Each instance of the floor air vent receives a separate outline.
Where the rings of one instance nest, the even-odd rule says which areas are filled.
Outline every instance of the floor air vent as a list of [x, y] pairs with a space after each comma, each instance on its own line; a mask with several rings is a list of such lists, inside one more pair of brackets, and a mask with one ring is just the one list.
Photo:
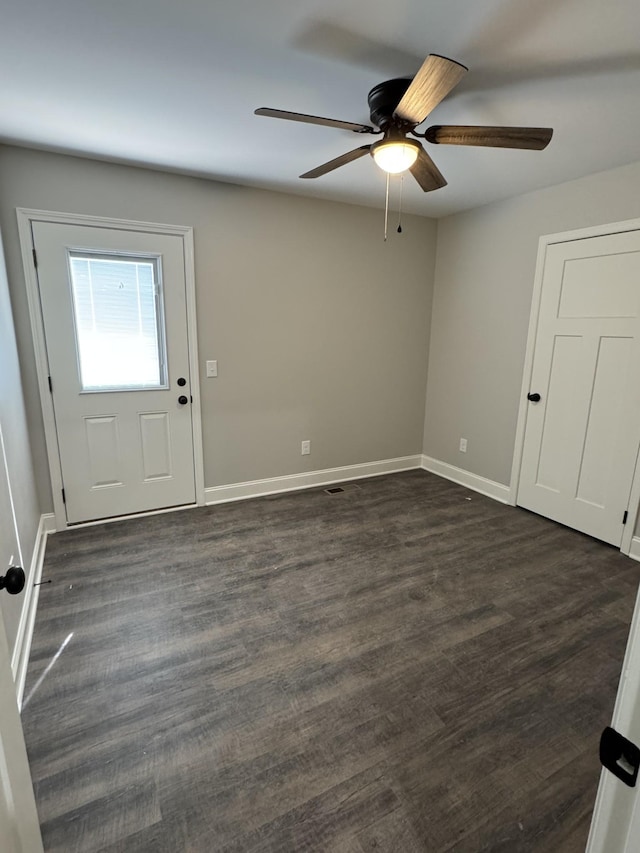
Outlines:
[[360, 486], [354, 483], [349, 483], [338, 486], [331, 487], [324, 489], [325, 493], [332, 495], [354, 490], [360, 490]]

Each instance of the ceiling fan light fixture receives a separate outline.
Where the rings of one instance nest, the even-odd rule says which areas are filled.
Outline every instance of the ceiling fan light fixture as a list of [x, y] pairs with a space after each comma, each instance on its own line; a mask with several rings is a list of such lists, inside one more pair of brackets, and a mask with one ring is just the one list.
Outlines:
[[372, 145], [371, 153], [377, 165], [384, 171], [393, 174], [398, 174], [408, 169], [416, 162], [420, 149], [420, 144], [411, 140], [403, 139], [401, 140], [383, 140]]

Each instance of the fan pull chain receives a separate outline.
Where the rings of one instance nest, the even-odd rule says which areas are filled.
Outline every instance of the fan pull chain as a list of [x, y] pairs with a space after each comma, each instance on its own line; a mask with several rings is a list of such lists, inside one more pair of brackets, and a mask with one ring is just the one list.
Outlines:
[[389, 191], [390, 175], [387, 171], [386, 176], [386, 186], [385, 209], [384, 232], [384, 241], [387, 242], [388, 224], [389, 198]]
[[400, 174], [400, 188], [399, 205], [398, 218], [397, 233], [402, 233], [402, 227], [401, 223], [402, 209], [403, 189], [404, 179], [404, 174]]

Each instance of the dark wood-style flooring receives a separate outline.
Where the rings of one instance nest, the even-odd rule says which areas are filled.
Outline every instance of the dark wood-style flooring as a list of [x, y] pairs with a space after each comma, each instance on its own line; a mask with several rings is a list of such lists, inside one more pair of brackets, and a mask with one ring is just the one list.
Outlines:
[[337, 853], [445, 853], [578, 853], [584, 850], [599, 775], [598, 738], [610, 719], [640, 572], [640, 566], [608, 546], [525, 511], [507, 507], [423, 471], [359, 481], [359, 487], [333, 496], [314, 490], [60, 533], [48, 541], [44, 577], [54, 582], [42, 587], [27, 685], [23, 720], [46, 850], [67, 853], [330, 851]]

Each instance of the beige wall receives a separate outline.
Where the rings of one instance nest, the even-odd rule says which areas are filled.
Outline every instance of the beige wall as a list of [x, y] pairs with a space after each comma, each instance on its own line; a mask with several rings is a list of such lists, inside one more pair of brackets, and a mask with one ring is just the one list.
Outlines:
[[[538, 241], [541, 235], [640, 217], [640, 162], [439, 220], [424, 439], [425, 454], [498, 482], [509, 485]], [[459, 437], [468, 438], [468, 453], [458, 451]]]
[[[0, 432], [4, 446], [4, 453], [0, 446], [0, 488], [5, 489], [8, 472], [8, 488], [15, 518], [4, 512], [0, 518], [0, 538], [2, 545], [0, 553], [4, 554], [8, 548], [14, 552], [14, 562], [18, 562], [20, 554], [15, 552], [14, 541], [17, 536], [28, 583], [32, 581], [29, 575], [40, 517], [28, 438], [15, 336], [1, 241], [0, 242]], [[25, 592], [16, 596], [10, 596], [3, 590], [0, 594], [0, 605], [11, 652], [13, 653], [22, 607], [26, 599]], [[7, 566], [0, 565], [0, 574], [4, 576]]]
[[[52, 508], [25, 289], [18, 244], [15, 207], [25, 207], [194, 226], [198, 325], [201, 376], [206, 486], [212, 486], [421, 453], [436, 225], [432, 220], [407, 216], [403, 236], [382, 240], [383, 212], [361, 207], [319, 201], [153, 171], [10, 147], [0, 147], [0, 223], [4, 236], [39, 494], [44, 511]], [[219, 379], [207, 380], [202, 370], [206, 358], [219, 359]], [[300, 441], [311, 439], [312, 455], [300, 457]]]

